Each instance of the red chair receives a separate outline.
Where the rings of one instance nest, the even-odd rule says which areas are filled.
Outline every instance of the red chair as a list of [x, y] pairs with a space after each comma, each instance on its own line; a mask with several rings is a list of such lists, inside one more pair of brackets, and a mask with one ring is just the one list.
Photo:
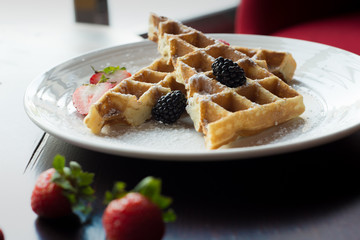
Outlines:
[[360, 0], [344, 0], [340, 1], [322, 0], [300, 0], [296, 1], [282, 0], [241, 0], [236, 13], [235, 28], [235, 33], [257, 34], [287, 37], [317, 42], [341, 48], [360, 55]]

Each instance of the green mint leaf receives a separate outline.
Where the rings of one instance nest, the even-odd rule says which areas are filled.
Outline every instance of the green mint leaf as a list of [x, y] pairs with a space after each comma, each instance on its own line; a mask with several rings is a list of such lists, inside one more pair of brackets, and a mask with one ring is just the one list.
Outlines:
[[101, 71], [97, 70], [92, 66], [91, 65], [92, 70], [96, 73], [102, 72], [103, 73], [108, 74], [112, 74], [117, 71], [120, 70], [126, 70], [126, 67], [121, 67], [121, 68], [118, 66], [110, 66], [106, 67], [102, 70]]
[[60, 173], [64, 172], [63, 171], [64, 166], [65, 168], [65, 157], [61, 155], [59, 155], [59, 154], [55, 156], [53, 160], [53, 164], [52, 164], [55, 170], [56, 170]]
[[119, 66], [113, 67], [115, 66], [110, 66], [105, 68], [104, 67], [103, 72], [107, 74], [111, 74], [118, 70], [120, 70], [120, 67]]

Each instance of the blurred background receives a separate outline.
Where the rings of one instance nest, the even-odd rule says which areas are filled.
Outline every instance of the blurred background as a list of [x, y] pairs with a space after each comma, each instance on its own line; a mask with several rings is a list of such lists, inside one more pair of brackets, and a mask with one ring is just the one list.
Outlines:
[[191, 22], [198, 25], [204, 20], [215, 15], [221, 18], [221, 21], [207, 22], [206, 26], [202, 26], [206, 31], [209, 28], [219, 31], [219, 27], [223, 27], [222, 32], [233, 31], [233, 23], [236, 7], [241, 0], [224, 0], [220, 1], [214, 0], [187, 0], [177, 1], [155, 0], [151, 1], [137, 0], [128, 1], [110, 0], [34, 0], [30, 1], [26, 0], [13, 0], [11, 1], [1, 1], [0, 6], [0, 22], [3, 24], [24, 24], [24, 28], [30, 24], [50, 25], [54, 28], [60, 25], [68, 24], [74, 22], [108, 25], [117, 29], [120, 35], [122, 31], [138, 34], [144, 34], [147, 30], [147, 23], [149, 12], [152, 12], [182, 21]]

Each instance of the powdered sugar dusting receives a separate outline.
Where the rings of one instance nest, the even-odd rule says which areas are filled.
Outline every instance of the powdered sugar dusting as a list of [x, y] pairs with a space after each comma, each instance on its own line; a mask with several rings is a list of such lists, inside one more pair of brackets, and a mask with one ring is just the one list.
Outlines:
[[177, 151], [181, 151], [181, 149], [186, 149], [186, 151], [197, 151], [205, 149], [202, 134], [195, 132], [192, 121], [186, 114], [179, 120], [175, 124], [167, 125], [151, 120], [139, 126], [126, 126], [122, 125], [108, 126], [104, 127], [102, 132], [106, 141], [112, 142], [116, 142], [128, 145], [138, 146], [142, 148], [154, 149], [164, 151], [168, 151], [172, 152]]

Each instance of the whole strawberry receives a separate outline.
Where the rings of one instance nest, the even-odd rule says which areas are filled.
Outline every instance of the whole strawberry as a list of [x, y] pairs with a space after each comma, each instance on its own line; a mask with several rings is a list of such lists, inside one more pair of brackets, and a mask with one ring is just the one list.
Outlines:
[[66, 216], [78, 211], [87, 215], [91, 210], [90, 203], [93, 199], [94, 190], [90, 186], [93, 180], [94, 174], [85, 172], [83, 172], [79, 164], [75, 162], [70, 162], [70, 167], [65, 167], [65, 157], [58, 155], [54, 157], [53, 167], [41, 173], [36, 182], [31, 197], [31, 206], [33, 210], [38, 216], [46, 218], [54, 218]]
[[54, 168], [51, 168], [42, 173], [37, 180], [31, 196], [31, 206], [34, 212], [38, 215], [42, 217], [58, 217], [66, 215], [69, 215], [72, 211], [71, 205], [69, 200], [65, 196], [62, 192], [63, 191], [61, 187], [57, 185], [51, 180], [53, 176], [56, 171]]
[[125, 190], [125, 184], [121, 182], [116, 183], [114, 187], [113, 193], [107, 192], [105, 199], [110, 202], [104, 212], [102, 219], [103, 224], [106, 234], [108, 240], [116, 240], [120, 239], [125, 240], [161, 240], [165, 232], [165, 222], [175, 221], [175, 214], [171, 209], [163, 213], [162, 210], [168, 207], [172, 202], [171, 198], [165, 197], [160, 194], [161, 188], [161, 181], [152, 177], [147, 177], [140, 182], [132, 191], [127, 193]]
[[157, 206], [144, 196], [139, 193], [129, 193], [122, 198], [111, 201], [104, 213], [103, 218], [103, 224], [106, 232], [107, 238], [112, 240], [119, 239], [138, 239], [157, 240], [161, 239], [164, 234], [165, 227], [162, 218], [162, 212]]
[[0, 230], [0, 240], [4, 240], [5, 238], [3, 233], [1, 229]]

